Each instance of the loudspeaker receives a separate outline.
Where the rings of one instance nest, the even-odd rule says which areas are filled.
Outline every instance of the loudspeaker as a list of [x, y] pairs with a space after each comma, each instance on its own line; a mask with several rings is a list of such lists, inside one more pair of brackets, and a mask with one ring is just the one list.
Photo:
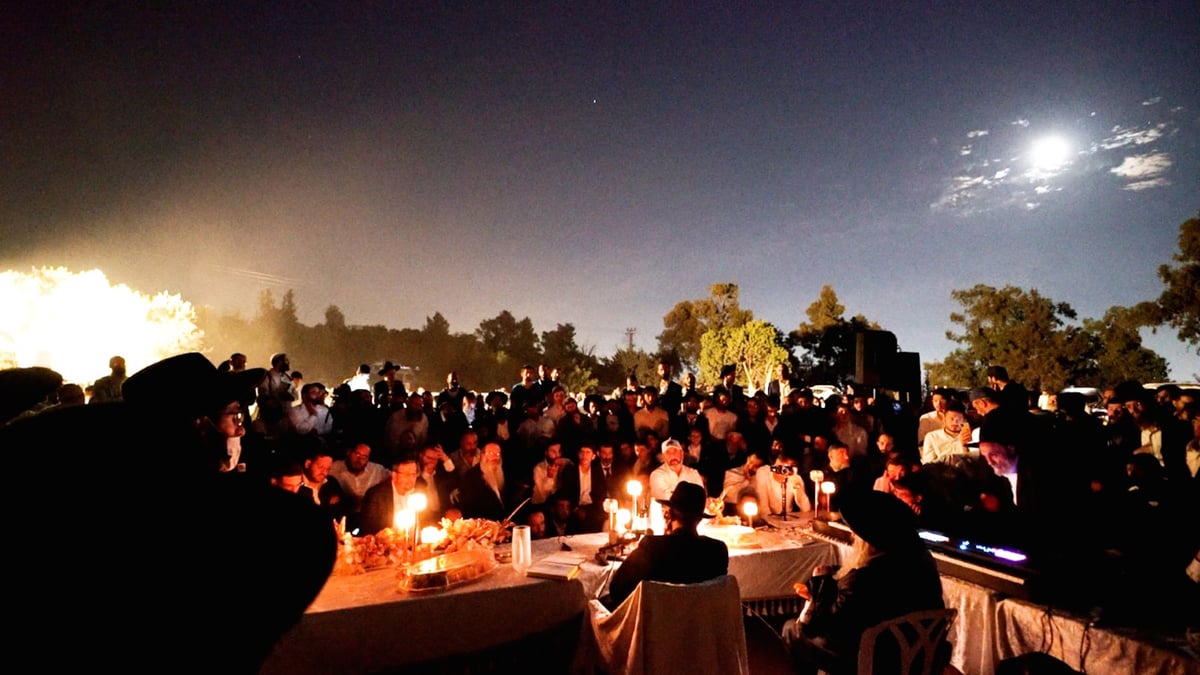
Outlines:
[[885, 375], [897, 352], [897, 340], [895, 335], [889, 331], [874, 330], [857, 332], [855, 348], [855, 382], [868, 387], [885, 387]]

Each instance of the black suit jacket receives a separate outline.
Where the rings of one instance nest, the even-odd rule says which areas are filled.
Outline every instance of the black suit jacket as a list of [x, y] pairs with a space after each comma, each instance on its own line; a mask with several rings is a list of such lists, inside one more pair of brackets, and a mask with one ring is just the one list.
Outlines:
[[[941, 580], [932, 556], [923, 546], [917, 544], [909, 548], [884, 554], [871, 559], [865, 566], [850, 571], [845, 577], [824, 587], [825, 592], [814, 594], [811, 621], [802, 628], [803, 639], [824, 638], [824, 647], [834, 653], [846, 672], [854, 672], [854, 665], [857, 661], [858, 645], [864, 631], [875, 624], [913, 611], [944, 608]], [[829, 670], [836, 670], [829, 664], [822, 664]]]
[[725, 543], [719, 540], [699, 535], [689, 530], [681, 530], [665, 535], [655, 535], [644, 538], [613, 575], [610, 585], [609, 607], [617, 607], [644, 579], [671, 583], [697, 583], [728, 574], [728, 549]]
[[[394, 526], [395, 514], [395, 504], [392, 483], [390, 479], [382, 482], [368, 489], [364, 495], [363, 502], [359, 517], [360, 529], [359, 535], [374, 534], [385, 528]], [[428, 509], [421, 513], [419, 525], [423, 527], [437, 524], [441, 514], [433, 514]], [[424, 491], [427, 487], [424, 481], [418, 477], [416, 490]]]
[[[517, 485], [510, 475], [506, 475], [506, 485], [503, 494], [498, 496], [486, 482], [482, 474], [481, 465], [477, 465], [466, 472], [462, 480], [460, 509], [464, 518], [482, 518], [497, 521], [507, 518], [513, 510], [528, 494], [527, 486]], [[517, 514], [513, 520], [517, 520], [522, 514]]]
[[[572, 503], [577, 505], [580, 498], [580, 490], [581, 472], [578, 464], [571, 464], [560, 472], [558, 480], [558, 488], [556, 494], [565, 496], [571, 499]], [[607, 482], [598, 460], [594, 460], [590, 468], [591, 488], [590, 492], [592, 505], [602, 509], [603, 502], [608, 494]]]

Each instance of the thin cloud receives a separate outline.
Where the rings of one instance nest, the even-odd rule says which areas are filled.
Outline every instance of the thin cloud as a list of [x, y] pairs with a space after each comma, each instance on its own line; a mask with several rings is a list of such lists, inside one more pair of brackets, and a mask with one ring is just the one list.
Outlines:
[[1150, 154], [1127, 156], [1118, 167], [1111, 168], [1110, 172], [1127, 179], [1146, 180], [1157, 177], [1166, 172], [1172, 165], [1171, 158], [1165, 153], [1160, 152]]
[[1149, 106], [1156, 105], [1162, 101], [1162, 96], [1157, 96], [1146, 100], [1142, 102], [1142, 106]]
[[1122, 189], [1130, 191], [1138, 191], [1155, 188], [1168, 186], [1172, 184], [1167, 178], [1157, 178], [1151, 180], [1134, 182], [1124, 186]]
[[1137, 146], [1155, 142], [1163, 137], [1168, 128], [1164, 122], [1149, 128], [1125, 128], [1118, 126], [1113, 128], [1109, 137], [1097, 141], [1093, 147], [1093, 151], [1100, 150], [1111, 150], [1132, 145]]
[[974, 130], [967, 133], [967, 138], [977, 138], [989, 135], [989, 131], [985, 129], [979, 130]]

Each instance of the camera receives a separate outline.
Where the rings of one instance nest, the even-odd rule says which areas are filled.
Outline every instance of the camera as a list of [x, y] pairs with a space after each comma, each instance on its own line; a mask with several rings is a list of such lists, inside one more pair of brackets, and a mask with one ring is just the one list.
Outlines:
[[793, 465], [772, 465], [770, 469], [772, 473], [786, 476], [799, 475], [800, 471], [800, 467]]

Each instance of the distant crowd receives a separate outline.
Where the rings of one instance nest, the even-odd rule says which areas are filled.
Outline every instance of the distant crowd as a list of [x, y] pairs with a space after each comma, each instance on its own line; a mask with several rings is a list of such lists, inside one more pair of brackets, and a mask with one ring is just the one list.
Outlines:
[[[628, 499], [628, 481], [640, 481], [646, 499], [665, 499], [679, 481], [696, 482], [731, 512], [753, 499], [763, 512], [837, 510], [838, 500], [854, 491], [876, 489], [894, 493], [913, 508], [925, 527], [1035, 551], [1071, 546], [1127, 552], [1195, 547], [1200, 437], [1197, 390], [1171, 385], [1152, 390], [1131, 381], [1103, 392], [1104, 415], [1097, 417], [1078, 393], [1064, 392], [1040, 401], [996, 365], [988, 370], [988, 381], [968, 391], [939, 389], [930, 393], [920, 411], [895, 405], [890, 398], [860, 386], [822, 400], [780, 368], [762, 390], [748, 394], [737, 382], [735, 366], [724, 367], [719, 381], [701, 390], [691, 372], [677, 378], [669, 361], [657, 364], [657, 381], [640, 383], [632, 377], [612, 395], [571, 393], [559, 381], [554, 367], [526, 365], [506, 390], [476, 392], [450, 371], [441, 390], [407, 391], [392, 362], [375, 371], [366, 365], [334, 388], [303, 380], [285, 353], [273, 355], [268, 368], [248, 369], [245, 355], [233, 354], [217, 368], [222, 374], [242, 374], [242, 387], [220, 412], [237, 430], [213, 451], [212, 467], [304, 493], [336, 520], [346, 519], [349, 529], [366, 535], [388, 526], [408, 493], [426, 494], [425, 520], [433, 523], [446, 516], [531, 522], [537, 536], [595, 531], [605, 526], [604, 499]], [[113, 357], [110, 375], [94, 383], [92, 403], [121, 398], [124, 360]], [[83, 391], [65, 384], [53, 405], [82, 404]], [[812, 480], [835, 485], [827, 495]]]

